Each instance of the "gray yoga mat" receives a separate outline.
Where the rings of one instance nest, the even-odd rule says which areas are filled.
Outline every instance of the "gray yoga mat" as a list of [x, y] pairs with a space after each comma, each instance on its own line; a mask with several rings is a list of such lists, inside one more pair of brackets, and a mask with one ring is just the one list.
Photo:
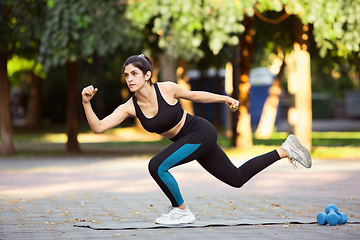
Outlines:
[[317, 223], [315, 219], [303, 218], [297, 219], [264, 219], [248, 220], [244, 219], [230, 220], [224, 220], [210, 219], [196, 220], [195, 222], [188, 224], [183, 224], [169, 225], [157, 224], [153, 222], [135, 221], [113, 222], [104, 222], [98, 223], [82, 222], [74, 224], [74, 227], [83, 227], [90, 228], [96, 230], [115, 230], [138, 229], [145, 229], [168, 228], [190, 228], [213, 227], [231, 226], [248, 225], [261, 225], [284, 224], [310, 224]]

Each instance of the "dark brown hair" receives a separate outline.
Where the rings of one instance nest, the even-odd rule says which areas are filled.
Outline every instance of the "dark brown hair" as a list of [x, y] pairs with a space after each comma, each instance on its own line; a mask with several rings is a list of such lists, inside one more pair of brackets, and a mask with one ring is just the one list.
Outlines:
[[128, 58], [125, 62], [123, 66], [123, 72], [125, 69], [125, 67], [131, 64], [135, 67], [139, 68], [143, 73], [144, 75], [145, 76], [148, 71], [152, 72], [149, 80], [150, 85], [152, 85], [152, 81], [151, 80], [153, 72], [153, 65], [150, 59], [145, 55], [143, 54], [139, 54], [141, 55], [135, 55]]

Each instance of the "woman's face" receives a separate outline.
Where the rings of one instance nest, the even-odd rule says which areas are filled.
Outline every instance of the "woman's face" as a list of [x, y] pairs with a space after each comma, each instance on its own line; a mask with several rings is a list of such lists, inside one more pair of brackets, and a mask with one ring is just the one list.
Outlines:
[[149, 71], [145, 76], [143, 73], [140, 69], [136, 67], [132, 64], [128, 64], [130, 65], [125, 66], [124, 73], [124, 77], [125, 75], [126, 82], [131, 92], [135, 92], [144, 86], [145, 82], [150, 79], [149, 73], [151, 74]]

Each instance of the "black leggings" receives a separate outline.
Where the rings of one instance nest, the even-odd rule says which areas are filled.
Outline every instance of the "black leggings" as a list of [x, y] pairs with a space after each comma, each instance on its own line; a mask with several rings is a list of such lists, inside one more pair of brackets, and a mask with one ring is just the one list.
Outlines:
[[184, 203], [177, 183], [173, 176], [169, 173], [169, 169], [191, 161], [195, 159], [199, 162], [201, 166], [214, 176], [225, 183], [233, 187], [239, 188], [255, 175], [273, 163], [280, 159], [276, 150], [256, 157], [246, 162], [238, 168], [230, 160], [217, 143], [217, 134], [215, 128], [206, 120], [202, 118], [193, 116], [188, 114], [184, 126], [174, 139], [170, 140], [174, 142], [151, 159], [149, 163], [149, 171], [151, 175], [171, 202], [173, 207], [178, 207]]

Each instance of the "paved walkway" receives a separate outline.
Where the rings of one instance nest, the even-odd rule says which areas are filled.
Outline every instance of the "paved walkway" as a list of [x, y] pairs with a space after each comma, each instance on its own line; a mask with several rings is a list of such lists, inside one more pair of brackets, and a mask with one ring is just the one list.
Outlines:
[[[293, 219], [316, 221], [317, 212], [323, 212], [327, 204], [332, 203], [336, 204], [341, 212], [345, 212], [351, 222], [360, 222], [360, 160], [313, 160], [313, 169], [300, 168], [296, 170], [285, 160], [276, 163], [252, 179], [240, 189], [231, 188], [215, 179], [206, 172], [195, 162], [173, 169], [172, 173], [178, 181], [186, 202], [199, 220], [217, 221], [234, 220], [277, 221], [281, 220], [285, 224], [265, 225], [246, 225], [230, 227], [179, 228], [116, 230], [97, 230], [75, 227], [74, 224], [85, 222], [95, 225], [118, 224], [131, 221], [152, 222], [169, 203], [147, 172], [147, 164], [149, 156], [133, 157], [86, 157], [1, 158], [0, 163], [0, 239], [151, 239], [360, 239], [360, 224], [350, 224], [334, 226], [320, 226], [316, 224], [288, 224]], [[232, 159], [235, 165], [241, 165], [246, 159]]]

